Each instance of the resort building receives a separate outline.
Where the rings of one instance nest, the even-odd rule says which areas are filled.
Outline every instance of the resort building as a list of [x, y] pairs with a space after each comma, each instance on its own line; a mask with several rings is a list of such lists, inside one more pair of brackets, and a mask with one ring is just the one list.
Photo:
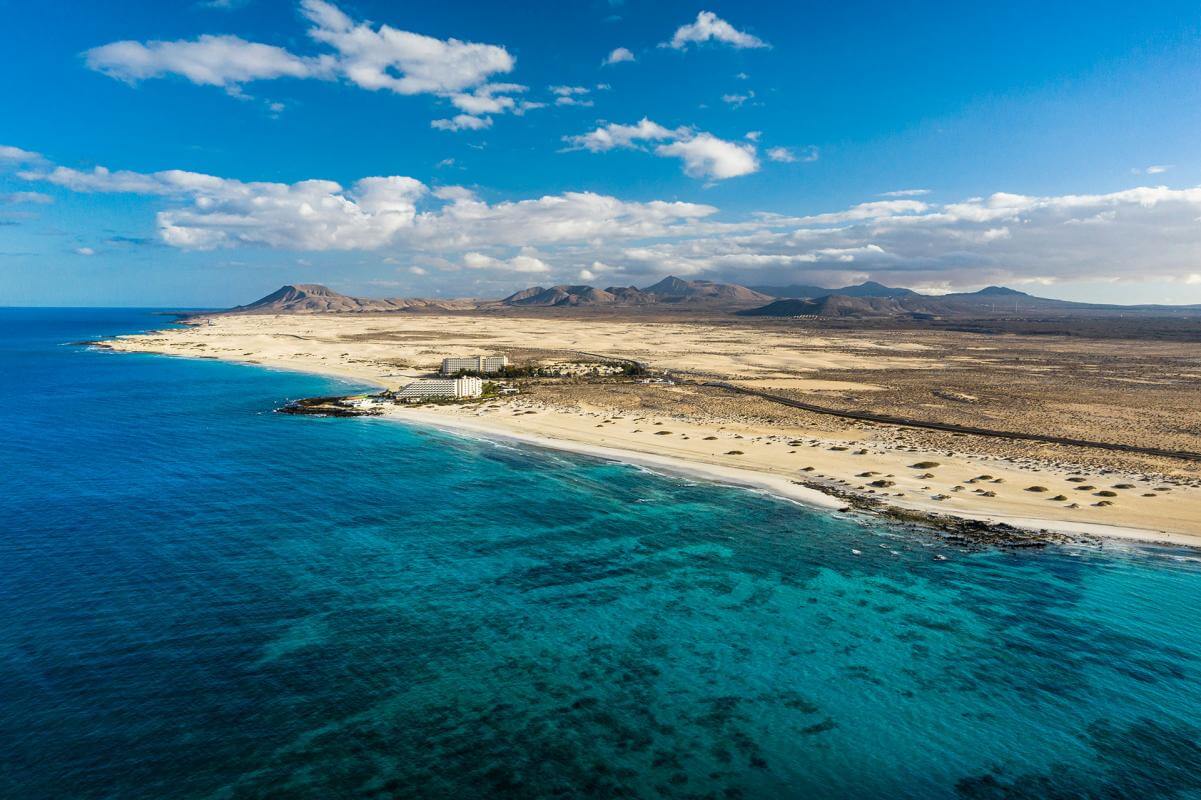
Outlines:
[[480, 356], [470, 357], [455, 357], [443, 359], [441, 370], [442, 375], [453, 375], [462, 371], [477, 372], [482, 374], [497, 373], [508, 367], [508, 357], [503, 355], [495, 356]]
[[483, 389], [483, 384], [481, 379], [474, 377], [464, 377], [455, 379], [432, 379], [418, 380], [404, 386], [396, 395], [396, 399], [402, 402], [408, 402], [425, 399], [436, 398], [473, 398], [481, 396]]

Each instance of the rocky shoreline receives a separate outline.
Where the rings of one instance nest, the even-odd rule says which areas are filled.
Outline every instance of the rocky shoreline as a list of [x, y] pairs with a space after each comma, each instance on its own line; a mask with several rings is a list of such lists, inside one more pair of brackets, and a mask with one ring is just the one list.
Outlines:
[[279, 414], [300, 415], [330, 417], [350, 417], [381, 416], [383, 412], [376, 408], [358, 408], [351, 404], [347, 396], [327, 396], [321, 397], [303, 398], [289, 402], [275, 411]]
[[[935, 534], [949, 544], [971, 548], [985, 548], [1024, 549], [1066, 544], [1096, 544], [1099, 540], [1095, 537], [1065, 534], [1044, 529], [1032, 530], [1007, 524], [902, 508], [829, 482], [810, 479], [792, 482], [835, 498], [845, 503], [844, 512], [859, 511], [894, 522], [915, 533]], [[350, 396], [321, 396], [294, 400], [277, 409], [277, 413], [293, 415], [343, 418], [384, 416], [378, 407], [360, 408], [350, 402]]]
[[914, 510], [898, 507], [827, 482], [808, 480], [795, 482], [848, 503], [843, 512], [860, 511], [898, 523], [911, 530], [936, 534], [948, 543], [973, 548], [997, 547], [1007, 549], [1037, 548], [1052, 545], [1075, 544], [1097, 544], [1099, 538], [1082, 535], [1070, 535], [1045, 529], [1033, 530], [1007, 524]]

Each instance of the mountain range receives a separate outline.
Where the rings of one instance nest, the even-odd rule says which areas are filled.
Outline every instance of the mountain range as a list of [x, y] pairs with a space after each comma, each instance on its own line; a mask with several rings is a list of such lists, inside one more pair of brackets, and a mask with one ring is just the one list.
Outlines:
[[697, 303], [709, 305], [745, 306], [771, 302], [772, 296], [739, 285], [700, 280], [685, 280], [672, 275], [642, 289], [635, 287], [610, 287], [602, 289], [584, 285], [558, 285], [547, 288], [538, 286], [519, 291], [499, 301], [502, 305], [519, 307], [538, 306], [637, 306], [662, 303]]
[[425, 310], [460, 310], [474, 308], [476, 304], [472, 301], [452, 300], [448, 301], [399, 298], [383, 299], [365, 299], [346, 296], [319, 284], [296, 284], [284, 286], [252, 303], [230, 309], [224, 313], [259, 314], [346, 313], [368, 313]]
[[263, 314], [425, 312], [477, 310], [486, 311], [507, 308], [562, 308], [671, 306], [718, 312], [727, 310], [743, 316], [780, 317], [900, 318], [1011, 317], [1039, 314], [1055, 315], [1137, 313], [1197, 315], [1201, 306], [1127, 306], [1081, 303], [1039, 297], [1005, 287], [991, 286], [975, 292], [927, 296], [910, 289], [870, 282], [833, 289], [802, 285], [750, 287], [704, 280], [686, 280], [671, 275], [648, 287], [610, 287], [602, 289], [586, 285], [533, 286], [498, 300], [363, 299], [344, 295], [318, 284], [286, 285], [253, 303], [233, 308], [224, 313]]

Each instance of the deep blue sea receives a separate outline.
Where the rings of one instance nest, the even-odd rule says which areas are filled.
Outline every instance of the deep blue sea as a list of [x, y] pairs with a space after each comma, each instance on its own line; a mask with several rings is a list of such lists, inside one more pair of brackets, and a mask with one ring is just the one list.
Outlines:
[[285, 399], [347, 389], [331, 380], [209, 361], [107, 353], [69, 342], [167, 325], [170, 319], [139, 310], [0, 310], [0, 798], [479, 798], [483, 797], [846, 798], [1201, 798], [1201, 558], [1187, 550], [1106, 546], [967, 552], [884, 524], [817, 512], [745, 490], [700, 484], [612, 463], [449, 436], [384, 421], [292, 417], [271, 413]]

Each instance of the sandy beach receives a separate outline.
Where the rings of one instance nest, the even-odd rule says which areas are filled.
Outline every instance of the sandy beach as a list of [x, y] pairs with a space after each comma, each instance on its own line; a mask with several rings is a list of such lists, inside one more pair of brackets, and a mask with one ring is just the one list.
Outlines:
[[[686, 385], [563, 381], [529, 383], [517, 396], [457, 405], [388, 407], [387, 417], [476, 435], [497, 436], [758, 489], [810, 505], [835, 509], [847, 503], [816, 490], [825, 487], [906, 510], [1007, 523], [1028, 529], [1201, 547], [1201, 487], [1198, 464], [1031, 443], [1000, 442], [837, 420]], [[118, 338], [107, 344], [114, 350], [212, 358], [315, 373], [389, 389], [431, 372], [445, 355], [506, 351], [515, 360], [563, 361], [588, 353], [640, 360], [654, 369], [782, 391], [835, 407], [875, 402], [920, 381], [936, 382], [923, 407], [957, 412], [973, 395], [955, 380], [960, 373], [976, 381], [982, 370], [1001, 368], [997, 346], [964, 339], [949, 354], [945, 342], [888, 336], [800, 335], [786, 330], [689, 322], [398, 314], [390, 315], [257, 315], [208, 317], [182, 328]], [[1097, 408], [1098, 424], [1054, 409], [1035, 409], [1080, 438], [1121, 435], [1113, 416], [1140, 410], [1133, 395], [1126, 402]], [[1111, 368], [1102, 371], [1104, 379], [1143, 392], [1137, 377]], [[1131, 428], [1126, 441], [1164, 443], [1166, 435]], [[999, 410], [985, 406], [970, 413], [996, 420]], [[1033, 414], [1030, 401], [1022, 397], [1014, 413]], [[1136, 425], [1156, 418], [1147, 402]], [[1034, 364], [1024, 381], [1044, 368]], [[1070, 397], [1075, 410], [1084, 398]]]

